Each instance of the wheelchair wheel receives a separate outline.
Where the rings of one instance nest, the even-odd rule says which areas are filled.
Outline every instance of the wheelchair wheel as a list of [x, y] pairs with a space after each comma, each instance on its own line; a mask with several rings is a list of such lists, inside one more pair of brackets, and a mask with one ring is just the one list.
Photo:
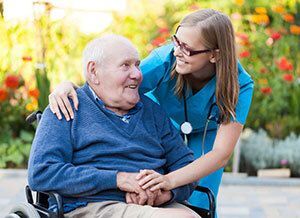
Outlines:
[[28, 217], [33, 218], [40, 218], [40, 216], [36, 210], [31, 204], [27, 203], [18, 203], [10, 210], [10, 214], [4, 217], [7, 218], [24, 218]]

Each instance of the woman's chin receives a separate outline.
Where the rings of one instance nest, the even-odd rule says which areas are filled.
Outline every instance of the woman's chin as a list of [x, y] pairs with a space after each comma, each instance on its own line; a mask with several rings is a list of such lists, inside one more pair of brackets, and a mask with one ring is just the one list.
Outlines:
[[189, 72], [185, 67], [179, 66], [177, 65], [175, 69], [178, 74], [183, 75], [189, 74]]

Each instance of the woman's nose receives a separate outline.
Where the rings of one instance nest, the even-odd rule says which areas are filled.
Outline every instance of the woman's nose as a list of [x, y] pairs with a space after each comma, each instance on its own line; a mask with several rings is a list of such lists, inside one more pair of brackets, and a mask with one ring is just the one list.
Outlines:
[[180, 46], [174, 46], [174, 56], [182, 56], [182, 52], [180, 48]]

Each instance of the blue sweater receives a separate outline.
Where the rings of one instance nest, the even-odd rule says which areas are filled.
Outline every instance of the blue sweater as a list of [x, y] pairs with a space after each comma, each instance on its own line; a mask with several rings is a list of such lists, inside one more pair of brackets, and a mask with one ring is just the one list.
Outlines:
[[[193, 154], [184, 143], [178, 131], [173, 126], [161, 107], [143, 95], [141, 99], [142, 106], [132, 115], [129, 123], [125, 123], [121, 119], [100, 106], [93, 97], [86, 83], [85, 85], [77, 90], [80, 105], [79, 110], [75, 112], [74, 119], [68, 122], [64, 119], [58, 120], [48, 107], [44, 112], [36, 133], [33, 143], [30, 156], [28, 178], [30, 187], [37, 191], [54, 191], [63, 196], [63, 202], [74, 204], [78, 202], [97, 202], [109, 200], [125, 201], [125, 193], [119, 190], [116, 185], [116, 178], [117, 172], [137, 172], [141, 169], [152, 169], [160, 173], [164, 174], [182, 167], [193, 161]], [[173, 199], [179, 202], [187, 199], [193, 191], [193, 185], [186, 185], [173, 190]]]

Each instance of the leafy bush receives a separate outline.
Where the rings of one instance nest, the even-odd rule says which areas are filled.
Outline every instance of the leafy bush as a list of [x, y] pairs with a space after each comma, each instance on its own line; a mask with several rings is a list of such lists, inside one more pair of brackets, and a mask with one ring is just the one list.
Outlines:
[[33, 137], [33, 133], [22, 130], [21, 129], [20, 136], [17, 138], [10, 138], [5, 142], [1, 141], [0, 144], [0, 168], [26, 168], [30, 152], [31, 144]]
[[271, 168], [275, 168], [290, 167], [293, 176], [300, 176], [300, 137], [293, 134], [283, 140], [275, 140], [270, 138], [264, 130], [259, 130], [257, 133], [249, 129], [247, 129], [243, 134], [241, 138], [241, 170], [246, 172], [251, 175], [253, 175], [260, 169]]

